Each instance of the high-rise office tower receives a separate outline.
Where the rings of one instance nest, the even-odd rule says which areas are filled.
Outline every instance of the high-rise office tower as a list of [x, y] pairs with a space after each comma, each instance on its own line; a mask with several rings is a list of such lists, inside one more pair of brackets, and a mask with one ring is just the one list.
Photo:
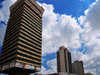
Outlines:
[[18, 75], [24, 75], [26, 74], [21, 74], [21, 72], [26, 73], [26, 72], [29, 73], [34, 72], [40, 70], [41, 66], [41, 54], [42, 38], [42, 17], [44, 10], [44, 9], [37, 4], [34, 0], [17, 0], [10, 8], [10, 16], [7, 27], [3, 44], [3, 46], [0, 58], [0, 68], [1, 72], [12, 74], [14, 73], [14, 75], [18, 73], [19, 73]]
[[60, 47], [58, 52], [57, 53], [57, 68], [58, 72], [67, 72], [72, 73], [72, 64], [71, 55], [67, 48], [66, 49], [63, 45], [62, 47]]
[[84, 75], [84, 71], [83, 62], [81, 61], [74, 61], [74, 63], [72, 63], [72, 73], [79, 75]]

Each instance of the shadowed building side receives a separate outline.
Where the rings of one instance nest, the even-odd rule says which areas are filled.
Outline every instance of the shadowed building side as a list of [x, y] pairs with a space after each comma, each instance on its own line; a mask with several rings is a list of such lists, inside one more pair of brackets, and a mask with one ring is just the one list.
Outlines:
[[72, 72], [75, 74], [80, 75], [84, 75], [84, 71], [83, 62], [81, 61], [74, 61], [74, 63], [72, 63]]

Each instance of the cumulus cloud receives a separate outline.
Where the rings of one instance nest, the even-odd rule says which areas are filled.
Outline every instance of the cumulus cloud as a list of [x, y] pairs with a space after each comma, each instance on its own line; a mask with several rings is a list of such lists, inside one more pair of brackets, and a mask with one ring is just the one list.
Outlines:
[[100, 32], [100, 23], [99, 18], [100, 20], [100, 13], [99, 15], [100, 10], [99, 12], [100, 8], [100, 0], [98, 0], [95, 2], [91, 5], [90, 4], [90, 8], [88, 8], [85, 12], [85, 16], [82, 16], [79, 18], [80, 22], [81, 25], [85, 25], [85, 30], [87, 27], [87, 33], [90, 32], [91, 32], [92, 36], [94, 33], [94, 35], [98, 35], [97, 31], [98, 32]]
[[9, 16], [9, 7], [17, 0], [6, 0], [4, 1], [3, 1], [1, 5], [2, 5], [2, 8], [0, 10], [0, 21], [5, 21], [3, 22], [7, 23]]
[[43, 65], [41, 68], [41, 74], [45, 74], [43, 73], [47, 70], [46, 69]]
[[6, 29], [6, 25], [5, 25], [1, 23], [4, 22], [6, 24], [7, 24], [9, 17], [9, 7], [17, 0], [7, 0], [3, 1], [1, 5], [2, 5], [2, 8], [0, 8], [0, 24], [1, 22], [0, 27], [0, 46], [2, 46], [3, 41]]
[[71, 15], [67, 15], [63, 14], [61, 15], [59, 14], [54, 12], [53, 10], [54, 10], [53, 6], [49, 4], [50, 5], [48, 5], [44, 3], [43, 5], [42, 3], [42, 7], [46, 10], [45, 11], [43, 15], [43, 49], [42, 47], [43, 53], [42, 51], [43, 55], [46, 54], [56, 52], [59, 47], [59, 46], [63, 45], [67, 47], [76, 48], [80, 47], [81, 44], [79, 40], [79, 34], [81, 31], [81, 29], [77, 22], [75, 18], [74, 19]]
[[44, 74], [48, 74], [57, 73], [57, 64], [56, 59], [51, 59], [53, 60], [47, 61], [46, 65], [47, 63], [47, 65], [50, 69], [47, 70], [44, 66], [42, 66], [41, 73]]
[[95, 74], [96, 75], [98, 75], [100, 72], [98, 71], [100, 67], [98, 67], [97, 61], [99, 64], [100, 60], [99, 61], [100, 53], [99, 55], [100, 51], [100, 39], [96, 37], [99, 37], [100, 35], [100, 13], [99, 15], [100, 11], [100, 0], [96, 0], [96, 2], [95, 2], [91, 5], [90, 6], [85, 12], [85, 16], [81, 16], [79, 19], [81, 25], [84, 25], [84, 30], [82, 34], [82, 39], [84, 43], [85, 41], [87, 48], [88, 46], [88, 50], [87, 53], [83, 56], [80, 57], [80, 59], [82, 59], [84, 61], [86, 73], [87, 72], [89, 71]]

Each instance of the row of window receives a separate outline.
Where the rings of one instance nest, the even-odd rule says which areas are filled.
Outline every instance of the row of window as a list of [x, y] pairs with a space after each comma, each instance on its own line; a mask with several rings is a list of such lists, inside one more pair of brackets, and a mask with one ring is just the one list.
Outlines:
[[17, 14], [11, 17], [10, 18], [8, 22], [8, 24], [10, 27], [21, 20], [22, 16], [22, 12], [18, 12], [20, 13], [14, 13]]
[[14, 55], [8, 58], [8, 56], [6, 59], [2, 60], [0, 60], [0, 64], [3, 64], [9, 62], [13, 60], [15, 60], [16, 54], [14, 54]]
[[24, 20], [31, 24], [33, 26], [35, 26], [35, 28], [39, 29], [37, 30], [41, 32], [43, 30], [38, 27], [37, 28], [37, 24], [27, 16], [25, 15], [24, 15], [22, 16]]
[[41, 53], [36, 51], [36, 50], [31, 49], [22, 45], [19, 45], [18, 48], [18, 50], [20, 50], [30, 54], [33, 55], [33, 54], [38, 57], [41, 57]]
[[7, 27], [6, 36], [5, 38], [8, 38], [9, 37], [17, 31], [18, 32], [19, 32], [19, 28], [21, 28], [17, 25], [16, 25], [13, 27], [8, 29]]
[[38, 45], [34, 43], [31, 43], [31, 42], [27, 40], [22, 38], [21, 36], [20, 39], [20, 40], [24, 41], [33, 46], [37, 46], [41, 48], [41, 45]]
[[21, 49], [18, 45], [18, 51], [20, 51], [26, 53], [30, 56], [35, 56], [39, 58], [40, 59], [41, 58], [41, 54], [39, 54], [33, 51], [30, 51], [29, 49], [21, 47]]
[[[21, 42], [20, 42], [18, 47], [25, 50], [27, 49], [27, 50], [29, 50], [34, 52], [38, 54], [41, 54], [41, 51], [35, 48], [28, 46], [28, 45]], [[23, 46], [21, 47], [21, 46]], [[25, 49], [25, 48], [27, 48]]]
[[[41, 37], [37, 35], [37, 33], [32, 32], [29, 27], [25, 25], [22, 23], [23, 25], [21, 28], [25, 31], [27, 32], [34, 37], [40, 40], [41, 42]], [[27, 27], [27, 28], [26, 29], [26, 27]]]
[[31, 59], [27, 57], [24, 56], [26, 55], [19, 54], [21, 55], [17, 55], [17, 57], [24, 59], [28, 61], [30, 61], [34, 63], [35, 62], [40, 63], [42, 62], [32, 59]]
[[37, 26], [37, 29], [38, 27], [41, 31], [42, 29], [42, 24], [38, 24], [36, 20], [35, 22], [35, 17], [34, 19], [28, 16], [30, 15], [25, 13], [22, 15], [28, 18], [27, 19], [31, 21], [31, 22]]
[[34, 65], [34, 63], [38, 65], [41, 65], [41, 62], [38, 62], [33, 60], [26, 57], [25, 57], [18, 55], [17, 54], [17, 59], [24, 61], [31, 63], [33, 63]]
[[5, 42], [6, 43], [8, 41], [13, 40], [11, 39], [15, 40], [13, 38], [17, 39], [19, 34], [19, 33], [18, 29], [15, 33], [13, 31], [12, 35], [10, 35], [11, 33], [9, 35], [5, 35], [4, 43]]
[[39, 46], [41, 46], [41, 42], [40, 44], [37, 39], [34, 39], [30, 38], [26, 35], [24, 36], [23, 32], [22, 34], [21, 32], [20, 37], [26, 40]]
[[[19, 37], [27, 41], [40, 47], [41, 47], [41, 44], [35, 40], [33, 39], [28, 38], [28, 37], [21, 36]], [[23, 35], [23, 34], [22, 33], [22, 35]]]
[[34, 27], [30, 25], [30, 26], [26, 24], [28, 23], [24, 21], [24, 23], [22, 19], [23, 26], [29, 29], [31, 32], [38, 33], [37, 35], [40, 37], [42, 36], [42, 32], [40, 33], [39, 33], [33, 29], [36, 29]]
[[23, 12], [24, 8], [24, 6], [20, 7], [10, 18], [12, 19], [9, 20], [14, 20], [17, 21], [15, 19], [17, 18], [15, 17], [21, 16]]
[[40, 43], [41, 43], [41, 40], [40, 40], [36, 38], [30, 34], [28, 34], [25, 30], [21, 30], [21, 34], [22, 33], [26, 35], [25, 37], [28, 37], [34, 39]]
[[40, 58], [36, 56], [33, 55], [35, 54], [31, 55], [22, 51], [19, 51], [18, 49], [18, 55], [20, 55], [24, 57], [26, 57], [30, 59], [37, 60], [39, 62], [41, 62], [41, 58]]
[[14, 27], [20, 26], [21, 20], [17, 21], [18, 22], [14, 21], [12, 24], [8, 24], [7, 28], [7, 32], [11, 31]]
[[41, 63], [40, 59], [38, 62], [38, 60], [34, 58], [35, 59], [31, 59], [25, 55], [24, 55], [20, 53], [20, 54], [16, 56], [22, 59], [27, 60], [29, 62], [31, 62], [41, 64]]
[[42, 29], [42, 23], [39, 23], [36, 19], [36, 18], [30, 16], [30, 13], [27, 13], [24, 11], [23, 15], [27, 18], [33, 23], [34, 21], [35, 25], [38, 25], [36, 26], [40, 29]]
[[13, 52], [8, 53], [4, 56], [5, 55], [1, 56], [1, 60], [4, 60], [16, 54], [16, 51], [11, 51]]
[[12, 52], [17, 50], [17, 46], [15, 44], [15, 46], [8, 50], [7, 48], [4, 52], [3, 50], [1, 55], [2, 57]]
[[[14, 18], [11, 17], [8, 22], [8, 26], [6, 27], [11, 28], [13, 25], [14, 27], [16, 23], [20, 23], [21, 21], [21, 16], [23, 15], [20, 15]], [[14, 20], [11, 20], [12, 19]]]
[[3, 53], [7, 53], [9, 51], [14, 49], [17, 45], [17, 43], [15, 43], [7, 47], [4, 47], [2, 51]]
[[41, 50], [40, 50], [35, 47], [31, 47], [31, 46], [26, 44], [26, 43], [21, 42], [23, 41], [19, 41], [19, 44], [24, 45], [24, 46], [29, 48], [38, 52], [41, 52]]
[[31, 24], [27, 21], [26, 20], [22, 20], [22, 24], [23, 23], [34, 31], [41, 35], [42, 31], [40, 33], [39, 29], [38, 31], [35, 25]]
[[42, 12], [35, 6], [37, 6], [35, 2], [35, 4], [29, 0], [28, 1], [30, 2], [28, 2], [30, 5], [31, 6], [37, 11], [40, 13]]
[[31, 63], [20, 58], [16, 58], [18, 59], [15, 61], [22, 63], [29, 65], [36, 66], [40, 66], [38, 67], [42, 66], [35, 63]]
[[14, 22], [10, 24], [8, 22], [8, 24], [6, 32], [6, 34], [9, 34], [10, 32], [14, 32], [14, 30], [19, 27], [20, 27], [21, 21], [21, 19], [17, 19], [16, 21], [12, 21]]
[[[13, 10], [10, 11], [10, 16], [12, 16], [13, 14], [16, 13], [16, 11], [18, 11], [21, 7], [23, 7], [23, 2], [19, 3], [16, 7], [13, 8]], [[14, 5], [15, 6], [15, 5]]]
[[37, 47], [40, 51], [41, 47], [42, 46], [39, 46], [34, 43], [32, 43], [24, 39], [20, 38], [19, 41], [21, 40], [22, 41], [26, 42], [27, 44]]
[[[11, 44], [12, 45], [14, 42], [13, 41], [15, 40], [17, 44], [17, 40], [18, 40], [18, 38], [15, 38], [19, 36], [17, 35], [11, 38], [10, 40], [7, 41], [4, 41], [4, 45], [3, 46], [4, 48], [6, 48], [6, 46], [9, 46], [7, 44], [9, 44], [9, 45]], [[11, 43], [10, 42], [11, 42]], [[12, 42], [13, 42], [13, 43]], [[10, 44], [9, 43], [10, 43]]]
[[31, 49], [35, 50], [39, 52], [41, 52], [41, 48], [37, 46], [38, 47], [30, 45], [27, 43], [21, 40], [20, 39], [19, 44], [21, 44], [25, 46], [30, 48]]
[[28, 29], [27, 31], [23, 29], [21, 29], [22, 31], [23, 32], [27, 34], [33, 38], [35, 38], [40, 41], [41, 41], [41, 40], [40, 36], [38, 39], [36, 36], [35, 37], [33, 33], [32, 35], [29, 31], [28, 33]]
[[37, 23], [37, 26], [41, 28], [42, 22], [39, 22], [39, 20], [37, 20], [35, 16], [31, 15], [32, 14], [27, 12], [29, 11], [24, 10], [24, 14], [26, 14], [28, 16]]
[[[9, 21], [8, 21], [8, 27], [11, 27], [14, 26], [14, 24], [19, 23], [21, 21], [21, 16], [23, 15], [19, 13], [17, 14], [16, 12], [17, 15], [13, 17], [10, 17]], [[19, 15], [18, 14], [19, 14]]]
[[33, 18], [33, 14], [37, 21], [38, 19], [39, 23], [42, 23], [42, 20], [33, 12], [35, 11], [31, 11], [30, 8], [28, 8], [25, 4], [25, 6], [24, 10], [29, 13], [30, 13], [30, 14]]
[[42, 18], [42, 15], [36, 10], [27, 2], [25, 2], [28, 7], [29, 8], [34, 11], [34, 12], [38, 17]]
[[38, 23], [39, 21], [39, 24], [42, 24], [42, 19], [38, 17], [34, 11], [30, 11], [32, 10], [25, 5], [23, 13], [24, 11], [26, 14], [30, 14], [28, 15], [35, 18]]
[[24, 43], [30, 46], [31, 47], [35, 48], [39, 50], [41, 50], [41, 47], [38, 46], [34, 44], [31, 44], [25, 40], [20, 39], [19, 41]]
[[18, 39], [16, 38], [14, 38], [5, 42], [4, 43], [3, 48], [4, 50], [11, 45], [13, 45], [13, 44], [18, 42]]

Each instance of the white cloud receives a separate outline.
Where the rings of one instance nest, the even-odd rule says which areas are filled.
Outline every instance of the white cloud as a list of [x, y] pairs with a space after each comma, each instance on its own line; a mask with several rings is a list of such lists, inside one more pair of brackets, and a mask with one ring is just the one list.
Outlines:
[[49, 68], [50, 66], [50, 69], [46, 70], [44, 66], [42, 66], [41, 73], [44, 74], [48, 74], [57, 73], [57, 64], [56, 59], [52, 59], [52, 60], [46, 62], [48, 63], [46, 63]]
[[4, 1], [3, 1], [1, 5], [2, 5], [2, 8], [0, 10], [0, 21], [5, 21], [3, 22], [7, 23], [9, 16], [9, 7], [17, 0], [6, 0]]
[[88, 50], [86, 54], [80, 57], [80, 59], [82, 59], [84, 61], [85, 67], [86, 72], [90, 72], [89, 71], [93, 73], [95, 74], [93, 75], [98, 75], [98, 70], [99, 70], [97, 66], [98, 64], [95, 62], [100, 62], [99, 58], [100, 56], [99, 52], [100, 54], [100, 39], [96, 38], [100, 36], [100, 13], [99, 15], [100, 11], [100, 0], [98, 0], [91, 5], [90, 6], [85, 12], [85, 16], [81, 16], [79, 19], [81, 25], [84, 25], [84, 30], [82, 35], [82, 39], [86, 44], [86, 45], [88, 48]]
[[[2, 21], [6, 23], [7, 23], [9, 16], [9, 7], [17, 0], [6, 0], [4, 1], [3, 1], [1, 5], [2, 5], [2, 8], [0, 10], [0, 23]], [[3, 24], [1, 24], [0, 27], [0, 46], [2, 46], [3, 41], [6, 29], [6, 26]]]
[[100, 13], [99, 15], [100, 10], [99, 12], [100, 8], [100, 0], [98, 0], [91, 5], [90, 6], [85, 12], [85, 16], [81, 16], [79, 19], [81, 24], [85, 25], [86, 28], [88, 28], [88, 27], [92, 29], [90, 29], [92, 33], [96, 33], [98, 30], [100, 33], [100, 24], [99, 26], [100, 22], [99, 20], [100, 18]]
[[43, 73], [47, 70], [46, 69], [43, 65], [41, 69], [41, 74], [45, 74]]
[[59, 47], [59, 46], [64, 45], [67, 47], [76, 48], [80, 47], [81, 44], [79, 40], [79, 33], [81, 32], [81, 28], [80, 27], [74, 17], [73, 19], [72, 16], [67, 15], [63, 14], [61, 15], [57, 13], [54, 13], [53, 9], [54, 11], [54, 9], [52, 5], [48, 5], [44, 3], [43, 5], [42, 3], [42, 6], [45, 10], [43, 17], [43, 47], [42, 45], [43, 53], [42, 51], [43, 55], [44, 55], [48, 53], [51, 53], [56, 52]]
[[57, 70], [57, 63], [56, 59], [52, 59], [54, 60], [51, 60], [47, 62], [47, 66], [51, 67], [51, 69], [55, 71], [56, 72], [57, 72], [56, 68]]

